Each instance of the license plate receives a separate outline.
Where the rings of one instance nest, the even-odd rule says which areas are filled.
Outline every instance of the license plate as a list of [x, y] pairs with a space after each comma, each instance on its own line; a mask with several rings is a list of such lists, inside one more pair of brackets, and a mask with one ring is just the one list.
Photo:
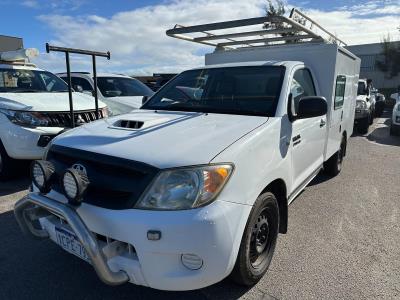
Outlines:
[[361, 110], [360, 109], [356, 109], [356, 113], [361, 113]]
[[90, 263], [90, 259], [81, 243], [78, 240], [76, 236], [72, 233], [62, 228], [56, 227], [55, 230], [57, 243], [65, 250], [70, 253], [75, 255], [80, 258]]

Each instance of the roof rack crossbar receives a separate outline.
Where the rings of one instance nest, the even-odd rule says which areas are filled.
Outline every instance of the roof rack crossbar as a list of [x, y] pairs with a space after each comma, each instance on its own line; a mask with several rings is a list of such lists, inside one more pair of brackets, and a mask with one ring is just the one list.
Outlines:
[[264, 35], [269, 34], [293, 33], [299, 31], [299, 29], [293, 28], [286, 28], [282, 29], [278, 29], [270, 30], [266, 33], [266, 30], [252, 31], [243, 32], [227, 34], [217, 35], [215, 35], [203, 37], [194, 38], [194, 41], [197, 42], [215, 40], [224, 39], [228, 39], [252, 36]]
[[[309, 42], [317, 42], [315, 41], [330, 43], [346, 44], [314, 21], [296, 9], [292, 9], [289, 17], [280, 16], [260, 17], [229, 21], [190, 26], [176, 25], [173, 29], [167, 30], [166, 34], [172, 37], [188, 41], [216, 47], [219, 49], [236, 49], [238, 46], [259, 47], [252, 44], [262, 42], [267, 43], [263, 46], [272, 46], [272, 43], [292, 41], [294, 43], [305, 43], [304, 39], [309, 39]], [[266, 24], [274, 24], [280, 26], [273, 26], [260, 30], [238, 32], [222, 33], [214, 34], [209, 31], [235, 29], [242, 27], [258, 25], [264, 25]], [[314, 28], [320, 29], [328, 38], [321, 36]], [[205, 34], [205, 36], [192, 36], [187, 34], [197, 34]], [[222, 41], [218, 43], [212, 41], [227, 40], [226, 42]], [[255, 40], [254, 36], [262, 36]], [[235, 40], [235, 38], [243, 38], [240, 40]], [[267, 35], [273, 35], [276, 37], [271, 37]]]
[[228, 46], [241, 45], [245, 43], [250, 43], [254, 44], [259, 43], [267, 43], [281, 41], [296, 41], [304, 39], [312, 39], [316, 40], [323, 41], [321, 38], [317, 38], [316, 39], [314, 35], [296, 35], [292, 36], [279, 37], [271, 38], [265, 38], [248, 40], [244, 41], [240, 41], [226, 42], [217, 44], [218, 47], [224, 47]]

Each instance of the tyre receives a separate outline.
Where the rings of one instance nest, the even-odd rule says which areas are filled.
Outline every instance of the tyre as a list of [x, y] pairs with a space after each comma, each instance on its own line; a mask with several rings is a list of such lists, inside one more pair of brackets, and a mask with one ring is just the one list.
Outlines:
[[370, 123], [370, 117], [368, 117], [364, 119], [360, 121], [359, 120], [358, 129], [359, 133], [364, 134], [368, 133], [368, 131]]
[[16, 173], [17, 168], [15, 166], [17, 161], [9, 157], [3, 145], [0, 140], [0, 180], [12, 178]]
[[397, 133], [393, 125], [391, 125], [390, 128], [390, 135], [394, 136], [399, 134], [398, 130]]
[[279, 230], [279, 209], [277, 199], [272, 193], [267, 192], [260, 195], [254, 205], [246, 225], [243, 235], [237, 259], [233, 270], [231, 274], [231, 278], [240, 285], [251, 286], [257, 283], [267, 271], [273, 256]]
[[346, 147], [346, 142], [344, 136], [343, 138], [340, 147], [340, 149], [331, 157], [324, 163], [324, 172], [329, 175], [332, 176], [337, 176], [341, 171], [343, 163], [344, 155]]
[[368, 120], [369, 118], [369, 125], [372, 125], [373, 123], [374, 118], [375, 114], [375, 111], [372, 111], [371, 114], [370, 113]]

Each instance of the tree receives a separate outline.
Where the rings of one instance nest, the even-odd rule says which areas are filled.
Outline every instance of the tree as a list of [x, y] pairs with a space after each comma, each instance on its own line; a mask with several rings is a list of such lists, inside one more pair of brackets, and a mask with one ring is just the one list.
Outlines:
[[400, 47], [399, 43], [396, 47], [396, 45], [390, 41], [392, 40], [389, 35], [384, 37], [381, 43], [382, 47], [382, 59], [376, 61], [376, 65], [378, 69], [385, 73], [388, 78], [392, 78], [396, 76], [400, 73]]
[[[276, 0], [273, 2], [272, 0], [268, 0], [268, 3], [266, 9], [266, 17], [271, 17], [284, 16], [286, 12], [285, 5], [283, 1], [281, 0]], [[291, 27], [283, 23], [277, 22], [266, 22], [263, 26], [263, 28], [268, 30], [281, 29], [285, 29]], [[288, 33], [284, 33], [276, 34], [279, 36], [286, 37], [290, 36], [294, 36], [297, 34], [294, 32], [286, 32]], [[306, 20], [299, 17], [296, 21], [303, 25], [305, 25]], [[295, 43], [300, 40], [288, 40], [284, 42], [287, 43]]]

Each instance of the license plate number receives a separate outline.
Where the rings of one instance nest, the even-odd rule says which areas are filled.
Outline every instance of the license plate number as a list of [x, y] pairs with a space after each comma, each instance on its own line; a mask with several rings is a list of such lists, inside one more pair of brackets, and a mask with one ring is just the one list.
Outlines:
[[75, 255], [80, 258], [90, 263], [90, 259], [81, 243], [78, 240], [76, 236], [72, 233], [62, 228], [60, 228], [56, 227], [55, 229], [57, 244], [58, 244], [65, 250], [70, 253]]

